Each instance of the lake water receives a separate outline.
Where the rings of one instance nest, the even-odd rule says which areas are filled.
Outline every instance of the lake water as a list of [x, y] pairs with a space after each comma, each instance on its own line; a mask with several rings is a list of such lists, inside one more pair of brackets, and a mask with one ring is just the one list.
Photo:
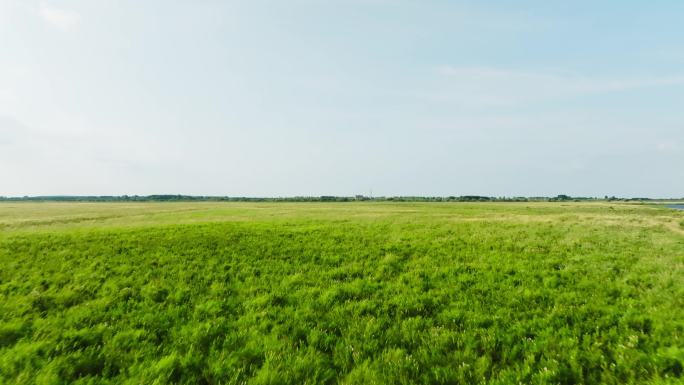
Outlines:
[[684, 210], [684, 204], [673, 204], [671, 205], [667, 205], [668, 209], [669, 208], [680, 210]]

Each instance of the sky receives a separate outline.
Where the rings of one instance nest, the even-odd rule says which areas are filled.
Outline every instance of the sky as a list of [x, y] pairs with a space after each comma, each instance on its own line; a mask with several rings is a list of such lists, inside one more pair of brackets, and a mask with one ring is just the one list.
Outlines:
[[684, 197], [684, 1], [607, 1], [307, 0], [63, 0], [0, 0], [0, 196], [49, 195], [121, 195], [176, 194], [238, 196], [399, 195], [577, 196]]

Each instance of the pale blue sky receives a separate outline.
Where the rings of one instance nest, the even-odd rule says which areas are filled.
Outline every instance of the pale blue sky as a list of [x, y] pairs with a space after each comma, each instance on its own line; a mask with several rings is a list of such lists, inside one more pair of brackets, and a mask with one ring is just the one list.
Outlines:
[[334, 195], [368, 194], [381, 195], [553, 195], [683, 197], [684, 187], [684, 1], [477, 1], [343, 0], [235, 1], [199, 0], [80, 0], [66, 1], [0, 0], [0, 195], [177, 194], [251, 196]]

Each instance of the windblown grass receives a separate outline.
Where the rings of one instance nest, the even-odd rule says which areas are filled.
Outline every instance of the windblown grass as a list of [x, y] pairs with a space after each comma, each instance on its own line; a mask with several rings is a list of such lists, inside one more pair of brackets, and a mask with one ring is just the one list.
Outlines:
[[618, 204], [534, 203], [508, 204], [322, 203], [231, 204], [205, 203], [66, 204], [0, 203], [0, 384], [167, 384], [413, 384], [568, 384], [681, 383], [684, 360], [684, 235], [680, 230], [684, 213], [646, 206]]

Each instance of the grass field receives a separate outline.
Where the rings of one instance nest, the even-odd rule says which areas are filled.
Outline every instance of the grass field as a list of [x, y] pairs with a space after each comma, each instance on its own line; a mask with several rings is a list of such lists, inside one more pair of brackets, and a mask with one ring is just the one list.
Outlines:
[[646, 205], [596, 203], [355, 203], [110, 203], [0, 203], [0, 384], [525, 384], [672, 384], [684, 382], [684, 213]]

